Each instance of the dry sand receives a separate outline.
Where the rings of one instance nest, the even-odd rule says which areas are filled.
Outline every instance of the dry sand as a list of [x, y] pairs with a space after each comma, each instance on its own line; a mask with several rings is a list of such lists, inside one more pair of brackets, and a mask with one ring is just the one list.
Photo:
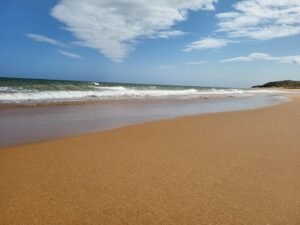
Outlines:
[[181, 118], [133, 126], [109, 131], [5, 149], [0, 150], [0, 225], [7, 225], [74, 225], [147, 225], [253, 225], [300, 225], [300, 98], [294, 101], [268, 108], [238, 112], [221, 113]]

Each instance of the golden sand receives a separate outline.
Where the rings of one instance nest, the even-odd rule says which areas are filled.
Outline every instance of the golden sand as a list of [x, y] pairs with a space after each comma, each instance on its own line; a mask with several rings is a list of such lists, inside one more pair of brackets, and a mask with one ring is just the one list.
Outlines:
[[0, 225], [95, 225], [215, 225], [300, 225], [300, 99], [294, 101], [272, 107], [261, 109], [238, 112], [221, 113], [181, 118], [132, 126], [115, 130], [10, 148], [0, 150]]

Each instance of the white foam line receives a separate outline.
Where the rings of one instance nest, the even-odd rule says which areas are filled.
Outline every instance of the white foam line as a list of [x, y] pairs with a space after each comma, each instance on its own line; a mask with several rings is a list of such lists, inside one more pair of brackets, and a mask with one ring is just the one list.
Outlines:
[[122, 86], [118, 86], [114, 87], [99, 87], [95, 90], [89, 91], [26, 91], [20, 91], [12, 93], [6, 93], [5, 91], [9, 91], [9, 89], [3, 86], [0, 90], [4, 91], [4, 94], [0, 92], [0, 102], [13, 102], [36, 101], [42, 101], [61, 100], [76, 100], [92, 98], [103, 99], [121, 99], [144, 98], [182, 98], [186, 99], [198, 97], [206, 97], [210, 98], [215, 97], [238, 96], [250, 96], [257, 93], [278, 93], [281, 91], [275, 90], [254, 90], [232, 89], [207, 89], [199, 90], [195, 89], [173, 90], [151, 89], [142, 90], [130, 88], [126, 88]]

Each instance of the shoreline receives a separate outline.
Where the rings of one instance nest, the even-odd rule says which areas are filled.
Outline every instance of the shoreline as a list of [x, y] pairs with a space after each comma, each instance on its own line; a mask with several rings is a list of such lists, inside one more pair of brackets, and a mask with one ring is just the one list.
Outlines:
[[200, 97], [188, 99], [175, 99], [170, 98], [160, 99], [151, 98], [147, 99], [114, 99], [107, 99], [89, 100], [85, 100], [58, 102], [47, 102], [43, 103], [39, 102], [35, 103], [0, 103], [0, 109], [22, 108], [26, 108], [47, 107], [52, 107], [77, 106], [81, 106], [97, 104], [126, 104], [130, 103], [149, 102], [149, 103], [156, 102], [180, 102], [187, 101], [185, 102], [194, 101], [204, 101], [217, 100], [226, 99], [237, 98], [241, 98], [243, 97], [229, 96], [226, 96], [222, 97]]
[[192, 225], [205, 224], [248, 224], [295, 225], [299, 224], [300, 196], [300, 155], [299, 146], [300, 118], [299, 97], [294, 97], [293, 101], [270, 107], [250, 110], [190, 116], [136, 125], [95, 133], [9, 148], [0, 151], [0, 177], [2, 181], [0, 187], [0, 210], [2, 214], [0, 224], [94, 224], [117, 225], [129, 224], [134, 225], [146, 224], [175, 225], [188, 224]]
[[[41, 144], [56, 141], [64, 141], [62, 140], [68, 139], [77, 138], [86, 136], [99, 134], [107, 132], [114, 132], [119, 130], [120, 129], [125, 129], [138, 126], [142, 126], [147, 125], [152, 123], [156, 123], [180, 120], [182, 119], [195, 118], [203, 116], [211, 116], [220, 114], [233, 113], [239, 113], [254, 112], [257, 110], [261, 110], [271, 108], [275, 108], [281, 105], [294, 101], [299, 98], [300, 98], [300, 95], [296, 97], [289, 96], [286, 100], [268, 105], [261, 106], [256, 108], [242, 109], [235, 110], [221, 111], [203, 113], [188, 115], [183, 115], [175, 117], [171, 117], [162, 119], [152, 120], [138, 123], [134, 123], [122, 126], [110, 128], [102, 130], [92, 132], [82, 133], [74, 135], [64, 136], [51, 139], [48, 139], [37, 141], [26, 143], [19, 144], [8, 146], [0, 147], [0, 151], [3, 150], [14, 148], [24, 147], [37, 144]], [[33, 107], [62, 106], [66, 106], [64, 105], [47, 105], [43, 106], [39, 105], [40, 106], [33, 106]], [[121, 104], [126, 104], [125, 102], [121, 102]], [[76, 105], [71, 105], [74, 106], [78, 106]], [[78, 105], [79, 106], [82, 104]]]
[[[228, 94], [224, 96], [216, 94], [215, 97], [213, 94], [205, 96], [198, 96], [185, 98], [167, 97], [157, 98], [152, 96], [146, 98], [142, 97], [132, 98], [122, 97], [118, 99], [111, 98], [103, 98], [103, 99], [96, 97], [92, 97], [68, 99], [60, 99], [54, 100], [56, 99], [25, 101], [21, 100], [20, 102], [0, 102], [0, 109], [13, 108], [36, 107], [59, 106], [66, 106], [85, 105], [107, 103], [138, 102], [149, 101], [147, 102], [166, 101], [183, 101], [206, 100], [222, 99], [235, 98], [242, 98], [246, 96], [236, 96], [233, 92], [232, 94]], [[223, 88], [229, 90], [233, 89], [233, 90], [237, 89], [247, 91], [266, 91], [266, 93], [269, 91], [277, 91], [285, 93], [289, 93], [298, 92], [300, 89], [275, 88], [240, 88], [242, 89], [236, 88]], [[183, 86], [186, 87], [193, 88], [193, 86]], [[214, 89], [213, 87], [208, 89]]]
[[[16, 145], [10, 146], [0, 147], [0, 150], [19, 148], [26, 147], [32, 145], [38, 145], [50, 142], [61, 141], [68, 139], [78, 138], [86, 136], [95, 135], [108, 132], [113, 132], [124, 129], [150, 125], [153, 123], [159, 123], [170, 122], [178, 120], [191, 119], [201, 117], [218, 116], [218, 115], [222, 116], [223, 114], [238, 113], [256, 113], [256, 111], [266, 110], [271, 109], [275, 109], [283, 105], [297, 101], [300, 101], [300, 92], [296, 91], [296, 95], [280, 96], [285, 98], [285, 100], [274, 102], [272, 104], [251, 108], [237, 110], [219, 111], [204, 113], [185, 115], [180, 116], [154, 120], [138, 123], [130, 124], [123, 126], [92, 132], [69, 136], [65, 136], [53, 139], [37, 141], [38, 142], [27, 143]], [[68, 105], [59, 105], [53, 104], [55, 105], [49, 104], [51, 105], [37, 105], [31, 106], [24, 105], [20, 106], [21, 108], [25, 107], [26, 108], [46, 107], [51, 106], [55, 107], [58, 106], [70, 106]], [[128, 102], [120, 101], [121, 104], [126, 104]], [[76, 105], [71, 104], [71, 106], [81, 106], [82, 104]], [[137, 101], [129, 101], [135, 103]], [[158, 102], [162, 102], [159, 99]], [[112, 103], [109, 100], [108, 103]], [[12, 107], [13, 110], [16, 107]], [[193, 100], [188, 99], [192, 102]], [[177, 101], [182, 101], [180, 100], [174, 100]], [[12, 109], [8, 107], [7, 109]], [[169, 102], [171, 101], [166, 101]], [[88, 104], [90, 103], [85, 103]]]
[[68, 137], [97, 132], [124, 127], [136, 124], [141, 124], [154, 121], [161, 121], [167, 119], [178, 118], [187, 116], [208, 114], [217, 112], [238, 111], [265, 107], [287, 101], [293, 95], [281, 94], [272, 95], [266, 94], [245, 97], [233, 98], [219, 98], [207, 100], [177, 100], [173, 99], [167, 100], [144, 100], [139, 101], [135, 100], [119, 101], [108, 101], [99, 103], [71, 105], [54, 105], [29, 107], [3, 108], [0, 112], [1, 121], [0, 122], [0, 149], [5, 147], [38, 142], [60, 138]]

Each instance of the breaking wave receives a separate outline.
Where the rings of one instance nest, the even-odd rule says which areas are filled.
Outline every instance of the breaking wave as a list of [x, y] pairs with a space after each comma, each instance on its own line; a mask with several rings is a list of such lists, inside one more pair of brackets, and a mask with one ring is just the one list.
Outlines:
[[98, 100], [109, 100], [132, 99], [191, 99], [227, 97], [241, 97], [250, 96], [256, 93], [269, 92], [273, 92], [266, 90], [237, 89], [217, 88], [191, 87], [183, 86], [172, 86], [150, 85], [118, 84], [113, 84], [93, 82], [53, 81], [37, 80], [0, 78], [0, 103], [31, 103], [75, 101]]

